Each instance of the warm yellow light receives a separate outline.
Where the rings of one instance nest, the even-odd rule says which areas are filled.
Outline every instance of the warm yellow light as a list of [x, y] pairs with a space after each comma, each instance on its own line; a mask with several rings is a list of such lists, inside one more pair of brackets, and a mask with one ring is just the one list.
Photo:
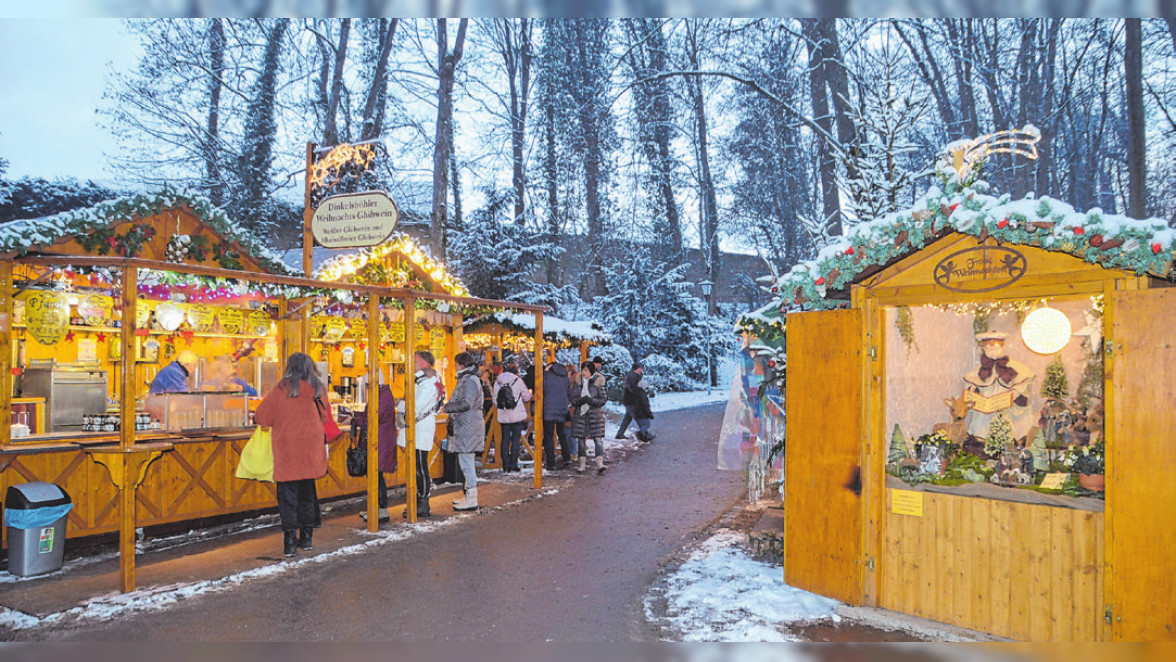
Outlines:
[[1031, 350], [1040, 354], [1053, 354], [1064, 348], [1071, 338], [1072, 332], [1072, 326], [1067, 316], [1059, 310], [1043, 306], [1029, 313], [1022, 324], [1021, 333], [1025, 345]]

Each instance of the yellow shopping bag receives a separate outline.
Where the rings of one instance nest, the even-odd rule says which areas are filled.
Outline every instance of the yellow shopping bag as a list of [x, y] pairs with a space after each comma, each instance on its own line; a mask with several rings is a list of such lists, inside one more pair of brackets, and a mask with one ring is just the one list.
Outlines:
[[272, 447], [271, 432], [269, 428], [257, 427], [242, 451], [239, 463], [235, 474], [237, 478], [257, 480], [267, 482], [273, 482], [274, 461]]

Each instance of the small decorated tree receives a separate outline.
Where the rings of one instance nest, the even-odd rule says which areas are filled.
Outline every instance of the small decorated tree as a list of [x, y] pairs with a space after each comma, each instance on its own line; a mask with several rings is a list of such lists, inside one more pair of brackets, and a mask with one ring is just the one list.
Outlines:
[[1060, 353], [1047, 366], [1041, 392], [1043, 397], [1060, 401], [1066, 400], [1070, 394], [1068, 378]]
[[987, 455], [994, 456], [1005, 451], [1012, 442], [1012, 428], [1011, 421], [1005, 413], [1000, 412], [992, 420], [989, 427], [989, 433], [985, 440], [984, 450]]
[[910, 452], [908, 443], [898, 424], [896, 424], [893, 431], [889, 448], [887, 463], [893, 465], [898, 465], [901, 461], [910, 457]]

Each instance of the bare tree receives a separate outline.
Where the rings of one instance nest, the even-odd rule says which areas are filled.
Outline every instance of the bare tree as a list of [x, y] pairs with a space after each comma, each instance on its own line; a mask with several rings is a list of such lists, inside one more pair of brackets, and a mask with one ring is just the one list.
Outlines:
[[443, 261], [446, 255], [447, 235], [447, 198], [449, 191], [450, 153], [453, 148], [452, 128], [453, 116], [453, 90], [457, 67], [462, 57], [469, 19], [461, 19], [453, 47], [450, 51], [447, 33], [447, 19], [437, 19], [436, 33], [437, 57], [436, 71], [438, 79], [436, 132], [434, 142], [433, 177], [433, 191], [430, 236], [430, 244], [434, 257]]
[[512, 172], [512, 185], [514, 192], [514, 223], [522, 224], [526, 223], [526, 189], [525, 146], [529, 98], [531, 90], [531, 71], [533, 56], [533, 19], [522, 18], [518, 19], [494, 19], [492, 25], [492, 38], [496, 51], [501, 57], [506, 71], [509, 95], [506, 102], [509, 119]]
[[1128, 183], [1127, 214], [1140, 219], [1147, 217], [1146, 174], [1146, 131], [1143, 101], [1142, 62], [1142, 35], [1141, 18], [1126, 18], [1125, 23], [1125, 36], [1124, 67], [1126, 94], [1126, 111], [1128, 127], [1127, 161]]

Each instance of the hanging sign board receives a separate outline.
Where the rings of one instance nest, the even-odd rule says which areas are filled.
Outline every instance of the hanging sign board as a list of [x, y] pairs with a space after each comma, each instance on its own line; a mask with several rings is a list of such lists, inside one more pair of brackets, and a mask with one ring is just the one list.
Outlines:
[[40, 343], [48, 345], [62, 341], [68, 330], [70, 314], [70, 307], [67, 296], [63, 293], [54, 291], [33, 291], [25, 297], [26, 322], [28, 334]]
[[370, 191], [353, 194], [343, 194], [329, 197], [323, 201], [315, 211], [311, 221], [311, 228], [316, 243], [327, 248], [347, 248], [375, 246], [386, 241], [396, 227], [399, 217], [399, 211], [395, 203], [384, 193], [377, 191]]
[[908, 515], [918, 517], [923, 517], [923, 494], [919, 492], [903, 490], [886, 490], [892, 494], [892, 512], [895, 514]]
[[368, 335], [367, 320], [360, 318], [354, 318], [349, 321], [349, 325], [352, 336], [357, 339], [362, 339], [367, 338]]
[[405, 325], [401, 322], [393, 322], [388, 325], [389, 338], [390, 342], [397, 343], [401, 343], [405, 342]]
[[79, 300], [78, 313], [86, 325], [96, 327], [102, 327], [108, 325], [112, 317], [113, 305], [113, 300], [109, 297], [98, 295], [86, 295]]
[[434, 327], [430, 332], [430, 347], [433, 354], [437, 357], [443, 356], [445, 352], [445, 333], [443, 329], [439, 327]]

